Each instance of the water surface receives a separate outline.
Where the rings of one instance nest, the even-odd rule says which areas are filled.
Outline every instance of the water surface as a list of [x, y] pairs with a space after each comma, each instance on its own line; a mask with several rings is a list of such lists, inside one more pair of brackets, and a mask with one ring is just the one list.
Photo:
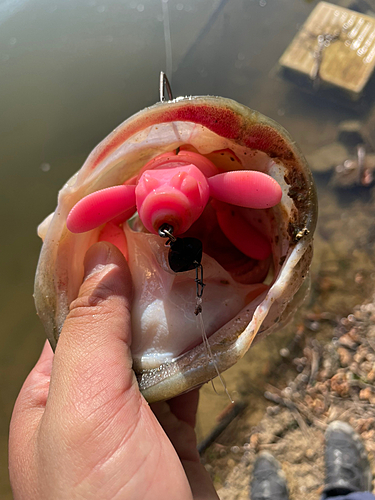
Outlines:
[[[318, 94], [307, 93], [282, 78], [277, 67], [278, 59], [317, 2], [298, 0], [139, 0], [1, 0], [0, 5], [0, 78], [1, 111], [0, 132], [0, 205], [2, 228], [0, 271], [2, 286], [0, 290], [0, 499], [11, 499], [7, 476], [6, 446], [9, 420], [15, 398], [25, 377], [37, 358], [44, 341], [44, 331], [35, 313], [32, 295], [33, 281], [40, 245], [35, 233], [38, 223], [55, 208], [58, 189], [81, 165], [92, 148], [116, 126], [131, 114], [157, 101], [159, 71], [169, 69], [174, 95], [219, 95], [232, 98], [273, 118], [287, 128], [306, 154], [335, 139], [340, 121], [354, 118], [366, 123], [371, 113], [371, 99], [362, 110], [349, 102], [323, 100]], [[367, 274], [372, 265], [372, 243], [365, 240], [372, 225], [372, 193], [339, 195], [326, 186], [326, 179], [321, 179], [319, 192], [323, 205], [313, 277], [316, 281], [329, 265], [340, 285], [325, 294], [326, 303], [344, 313], [368, 293], [366, 286], [355, 287], [353, 261]], [[259, 348], [227, 373], [226, 380], [234, 396], [259, 385], [276, 361], [284, 336]], [[212, 415], [221, 411], [227, 404], [225, 397], [218, 397], [208, 385], [204, 388], [198, 427], [199, 436], [204, 436], [212, 425]], [[254, 399], [254, 406], [262, 407], [261, 399]], [[337, 1], [339, 5], [348, 6], [351, 2]]]

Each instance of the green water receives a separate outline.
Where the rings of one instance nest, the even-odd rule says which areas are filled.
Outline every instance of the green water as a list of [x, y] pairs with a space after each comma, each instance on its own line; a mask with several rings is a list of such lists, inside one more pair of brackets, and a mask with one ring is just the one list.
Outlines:
[[[0, 499], [11, 499], [7, 475], [7, 439], [9, 420], [14, 401], [24, 379], [37, 358], [44, 340], [44, 333], [35, 312], [32, 296], [34, 274], [40, 248], [35, 227], [55, 208], [58, 189], [82, 164], [89, 151], [118, 124], [133, 113], [158, 100], [159, 71], [173, 68], [171, 79], [174, 95], [214, 94], [232, 98], [273, 118], [286, 127], [306, 154], [333, 140], [340, 120], [356, 118], [365, 121], [371, 106], [359, 111], [342, 104], [322, 101], [318, 96], [303, 92], [282, 78], [277, 71], [277, 61], [316, 3], [299, 0], [168, 0], [113, 1], [109, 0], [0, 0], [0, 208], [2, 227], [0, 270], [1, 282], [0, 299]], [[348, 253], [368, 270], [373, 263], [363, 248], [358, 255], [345, 241], [356, 241], [356, 217], [372, 205], [371, 195], [352, 200], [348, 206], [327, 188], [322, 180], [320, 192], [325, 208], [323, 212], [328, 229], [317, 237], [319, 247], [313, 277], [318, 278], [325, 261], [341, 262]], [[265, 368], [277, 358], [283, 336], [275, 343], [270, 340], [267, 348], [258, 348], [258, 356], [249, 355], [225, 376], [233, 395], [262, 379]], [[212, 413], [220, 411], [228, 403], [206, 386], [203, 391], [198, 427], [199, 435], [205, 435], [212, 424]], [[335, 243], [331, 221], [341, 220], [344, 212], [353, 222], [353, 233]], [[345, 311], [368, 292], [364, 287], [355, 293], [349, 293], [333, 306]], [[350, 271], [344, 284], [352, 283]], [[344, 276], [339, 267], [337, 278]]]

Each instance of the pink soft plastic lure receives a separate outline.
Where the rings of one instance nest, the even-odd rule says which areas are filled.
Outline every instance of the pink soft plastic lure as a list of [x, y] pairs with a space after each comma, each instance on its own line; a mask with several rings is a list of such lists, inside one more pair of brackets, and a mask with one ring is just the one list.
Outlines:
[[[165, 223], [173, 227], [174, 236], [184, 234], [200, 216], [205, 208], [210, 198], [214, 198], [213, 206], [216, 211], [218, 223], [226, 237], [242, 252], [249, 257], [261, 260], [267, 258], [271, 252], [271, 246], [267, 239], [238, 213], [238, 207], [261, 209], [273, 207], [280, 202], [282, 195], [281, 187], [271, 176], [257, 171], [240, 170], [220, 173], [215, 165], [208, 159], [200, 154], [188, 151], [164, 153], [153, 159], [144, 166], [138, 177], [135, 185], [126, 184], [110, 187], [93, 193], [80, 200], [71, 210], [67, 219], [67, 228], [74, 233], [85, 232], [110, 222], [111, 230], [104, 228], [102, 239], [113, 240], [110, 235], [116, 232], [114, 227], [127, 220], [137, 211], [144, 226], [152, 233], [157, 234], [160, 227]], [[118, 244], [119, 235], [112, 242]]]

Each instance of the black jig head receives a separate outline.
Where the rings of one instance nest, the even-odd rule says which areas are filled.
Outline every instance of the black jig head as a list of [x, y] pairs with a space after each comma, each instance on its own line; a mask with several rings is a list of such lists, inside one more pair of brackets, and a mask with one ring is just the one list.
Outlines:
[[168, 258], [170, 269], [177, 273], [192, 270], [200, 266], [202, 258], [202, 244], [200, 240], [196, 238], [186, 237], [184, 238], [178, 238], [174, 241], [170, 241], [169, 246], [170, 248]]
[[159, 235], [164, 238], [168, 238], [166, 245], [169, 246], [168, 261], [171, 270], [176, 273], [189, 271], [195, 269], [196, 271], [196, 276], [195, 280], [197, 287], [197, 298], [201, 298], [203, 293], [203, 289], [205, 285], [203, 282], [203, 267], [201, 263], [203, 250], [202, 249], [202, 243], [199, 239], [190, 237], [180, 238], [173, 237], [173, 227], [167, 224], [163, 224], [158, 231]]

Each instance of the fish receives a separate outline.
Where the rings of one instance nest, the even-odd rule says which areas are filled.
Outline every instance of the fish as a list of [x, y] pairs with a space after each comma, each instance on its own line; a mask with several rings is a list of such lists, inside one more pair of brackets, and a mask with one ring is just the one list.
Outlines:
[[[59, 191], [57, 209], [40, 224], [37, 231], [43, 242], [36, 272], [34, 294], [36, 308], [52, 347], [55, 348], [71, 302], [76, 298], [83, 279], [83, 259], [89, 247], [102, 238], [105, 223], [83, 232], [71, 232], [66, 225], [71, 211], [84, 198], [102, 190], [121, 185], [132, 185], [146, 166], [160, 156], [182, 152], [199, 155], [209, 160], [219, 172], [255, 171], [271, 176], [281, 188], [281, 201], [268, 209], [229, 205], [210, 198], [199, 217], [181, 237], [192, 237], [202, 242], [203, 248], [201, 264], [204, 271], [204, 292], [201, 298], [201, 309], [197, 315], [196, 271], [192, 269], [182, 272], [172, 272], [168, 259], [170, 248], [157, 232], [146, 228], [137, 211], [116, 228], [125, 236], [126, 248], [122, 250], [128, 261], [134, 288], [132, 311], [132, 346], [133, 367], [141, 391], [148, 402], [166, 400], [204, 384], [236, 363], [248, 350], [252, 344], [286, 324], [304, 299], [309, 287], [309, 270], [313, 253], [313, 238], [317, 217], [317, 196], [312, 175], [302, 153], [286, 130], [273, 120], [231, 99], [211, 96], [188, 96], [162, 101], [133, 115], [116, 128], [92, 151], [83, 165]], [[268, 254], [249, 256], [241, 250], [241, 230], [233, 236], [224, 234], [221, 219], [232, 216], [234, 223], [242, 219], [246, 234], [255, 234], [255, 242], [266, 240], [269, 250]]]

